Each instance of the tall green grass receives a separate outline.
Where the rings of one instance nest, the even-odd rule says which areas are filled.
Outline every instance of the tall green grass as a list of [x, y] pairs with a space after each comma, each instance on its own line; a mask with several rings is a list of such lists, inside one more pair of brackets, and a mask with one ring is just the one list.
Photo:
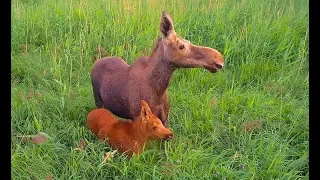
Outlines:
[[[265, 1], [261, 0], [210, 0], [202, 1], [180, 0], [167, 1], [99, 0], [41, 0], [13, 0], [11, 12], [12, 32], [12, 73], [11, 77], [12, 93], [11, 147], [12, 179], [85, 179], [253, 179], [308, 179], [309, 170], [308, 163], [309, 155], [308, 94], [309, 80], [308, 66], [309, 56], [308, 1], [302, 0]], [[86, 117], [89, 111], [95, 108], [89, 72], [94, 62], [101, 56], [120, 56], [130, 64], [139, 56], [150, 54], [156, 38], [160, 35], [159, 28], [160, 16], [163, 9], [173, 16], [176, 33], [195, 44], [215, 48], [223, 54], [225, 59], [225, 68], [214, 75], [203, 69], [180, 69], [175, 72], [169, 86], [170, 108], [170, 127], [176, 135], [171, 142], [152, 142], [141, 156], [129, 159], [118, 153], [106, 164], [102, 164], [105, 153], [111, 150], [109, 146], [98, 140], [86, 127]], [[21, 135], [36, 134], [41, 131], [52, 137], [46, 143], [38, 145], [27, 142], [22, 142]], [[85, 139], [88, 144], [85, 151], [76, 151], [81, 139]], [[96, 51], [99, 46], [104, 47], [104, 52]]]

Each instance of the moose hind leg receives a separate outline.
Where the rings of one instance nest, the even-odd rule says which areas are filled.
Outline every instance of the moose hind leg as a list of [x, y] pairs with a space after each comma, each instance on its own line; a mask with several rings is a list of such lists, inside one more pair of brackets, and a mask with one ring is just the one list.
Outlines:
[[103, 107], [103, 102], [100, 94], [97, 88], [95, 88], [94, 83], [92, 83], [93, 91], [95, 102], [96, 107], [99, 108]]
[[99, 95], [95, 93], [94, 92], [95, 104], [97, 108], [99, 108], [103, 107], [103, 103], [101, 99], [100, 95]]

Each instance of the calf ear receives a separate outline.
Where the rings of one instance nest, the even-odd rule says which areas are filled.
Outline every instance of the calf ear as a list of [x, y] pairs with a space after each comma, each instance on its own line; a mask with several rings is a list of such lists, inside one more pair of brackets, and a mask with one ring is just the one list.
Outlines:
[[160, 27], [160, 29], [161, 33], [165, 36], [163, 37], [167, 37], [170, 33], [174, 32], [174, 27], [173, 22], [171, 17], [167, 12], [163, 11], [162, 13]]
[[149, 114], [151, 111], [151, 110], [147, 102], [143, 100], [141, 100], [141, 107], [144, 107], [148, 112]]
[[146, 101], [142, 100], [141, 101], [141, 109], [140, 116], [142, 120], [148, 120], [149, 116], [149, 115], [151, 112], [150, 108]]

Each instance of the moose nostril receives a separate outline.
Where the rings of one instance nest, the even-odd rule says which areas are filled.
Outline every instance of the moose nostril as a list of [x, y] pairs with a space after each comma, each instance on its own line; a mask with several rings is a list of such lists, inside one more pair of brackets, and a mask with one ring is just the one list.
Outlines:
[[216, 63], [214, 63], [217, 68], [220, 69], [224, 66], [221, 65]]

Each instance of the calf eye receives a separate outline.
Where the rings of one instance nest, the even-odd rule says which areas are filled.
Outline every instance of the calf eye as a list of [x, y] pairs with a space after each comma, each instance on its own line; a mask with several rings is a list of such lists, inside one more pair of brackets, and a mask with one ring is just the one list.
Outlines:
[[181, 50], [185, 48], [185, 47], [186, 46], [182, 45], [180, 46], [179, 47], [180, 51]]
[[158, 128], [155, 126], [154, 125], [153, 130], [156, 130]]

